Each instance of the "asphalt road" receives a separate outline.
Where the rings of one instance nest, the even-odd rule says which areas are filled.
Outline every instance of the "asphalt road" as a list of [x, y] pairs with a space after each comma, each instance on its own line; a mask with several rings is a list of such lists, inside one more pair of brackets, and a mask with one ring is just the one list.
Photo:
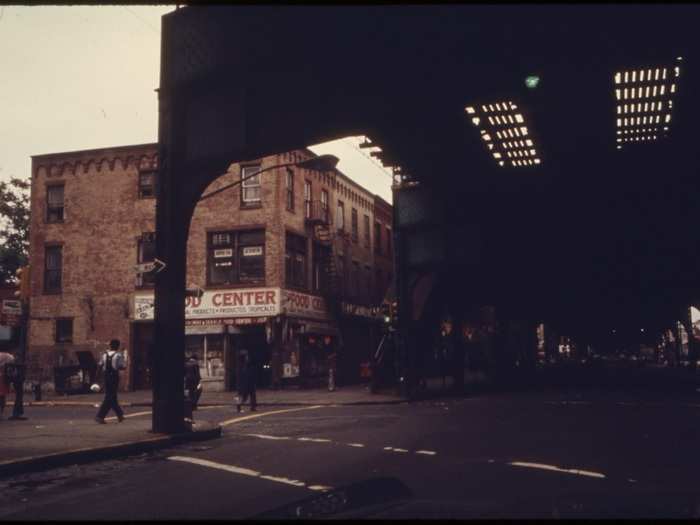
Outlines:
[[[207, 409], [206, 418], [224, 423], [224, 438], [119, 460], [72, 467], [0, 480], [0, 519], [108, 519], [131, 520], [174, 519], [234, 519], [251, 517], [311, 498], [316, 502], [334, 495], [347, 502], [335, 510], [377, 517], [495, 518], [610, 517], [648, 518], [700, 517], [700, 458], [696, 451], [700, 428], [700, 395], [679, 397], [570, 390], [566, 392], [492, 395], [449, 401], [434, 401], [405, 405], [268, 409], [234, 422], [231, 408]], [[363, 492], [341, 491], [346, 486], [378, 478], [384, 479]], [[323, 508], [300, 504], [268, 515], [282, 517], [289, 511]], [[87, 410], [55, 407], [47, 410]], [[361, 507], [369, 502], [380, 506]]]

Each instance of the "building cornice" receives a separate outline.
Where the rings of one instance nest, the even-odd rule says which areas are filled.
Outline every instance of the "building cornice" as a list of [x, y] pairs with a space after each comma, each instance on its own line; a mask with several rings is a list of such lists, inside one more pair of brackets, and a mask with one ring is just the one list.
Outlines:
[[150, 144], [134, 145], [49, 154], [32, 156], [32, 170], [33, 176], [59, 177], [67, 175], [76, 175], [80, 173], [86, 174], [92, 167], [98, 172], [105, 170], [112, 171], [119, 168], [123, 170], [133, 166], [139, 170], [147, 170], [158, 169], [158, 143]]

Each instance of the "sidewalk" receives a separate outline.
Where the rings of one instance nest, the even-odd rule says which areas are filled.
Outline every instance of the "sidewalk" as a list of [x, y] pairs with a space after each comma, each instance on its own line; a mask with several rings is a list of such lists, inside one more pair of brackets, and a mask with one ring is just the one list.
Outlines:
[[[347, 405], [395, 404], [404, 402], [404, 398], [388, 393], [371, 394], [367, 385], [351, 385], [344, 387], [340, 387], [331, 393], [326, 389], [305, 389], [287, 388], [280, 390], [261, 389], [257, 390], [257, 400], [259, 406]], [[51, 393], [42, 393], [42, 401], [34, 401], [32, 395], [25, 393], [24, 398], [24, 406], [81, 406], [101, 403], [103, 397], [102, 393], [71, 395], [58, 395]], [[122, 406], [143, 407], [150, 407], [152, 403], [152, 390], [140, 390], [129, 392], [119, 392], [119, 401]], [[199, 406], [233, 405], [235, 392], [204, 392], [200, 398]], [[15, 394], [11, 393], [8, 397], [8, 405], [10, 411]]]
[[[11, 414], [15, 394], [9, 395], [4, 419], [0, 421], [0, 477], [26, 473], [81, 463], [111, 459], [168, 447], [181, 442], [211, 439], [221, 436], [221, 427], [215, 422], [207, 420], [207, 411], [195, 411], [193, 431], [175, 435], [155, 434], [151, 432], [151, 419], [149, 415], [153, 393], [149, 391], [119, 392], [120, 405], [130, 408], [123, 423], [117, 423], [115, 417], [107, 417], [107, 425], [97, 425], [92, 417], [86, 417], [82, 407], [94, 407], [102, 401], [103, 394], [63, 395], [45, 394], [40, 401], [34, 401], [32, 395], [25, 394], [24, 407], [61, 407], [61, 416], [42, 416], [30, 410], [26, 413], [28, 420], [10, 421], [5, 418]], [[258, 404], [264, 414], [266, 407], [280, 406], [392, 404], [405, 402], [400, 397], [387, 394], [371, 394], [366, 385], [354, 385], [330, 392], [326, 389], [302, 390], [258, 390]], [[200, 407], [215, 406], [231, 406], [235, 394], [231, 392], [206, 392], [200, 400]]]

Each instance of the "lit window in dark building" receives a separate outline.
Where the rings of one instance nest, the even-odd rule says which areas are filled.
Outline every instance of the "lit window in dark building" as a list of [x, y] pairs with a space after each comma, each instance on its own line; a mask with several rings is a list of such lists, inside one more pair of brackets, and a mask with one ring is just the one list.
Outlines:
[[139, 198], [151, 198], [155, 197], [156, 185], [156, 171], [140, 172], [139, 175]]
[[254, 166], [245, 166], [241, 168], [242, 189], [241, 194], [241, 199], [243, 204], [257, 204], [261, 202], [261, 180], [260, 175], [253, 175], [261, 170], [259, 165]]
[[44, 291], [46, 293], [60, 293], [62, 286], [62, 246], [46, 246], [45, 251]]
[[71, 343], [73, 340], [73, 319], [56, 319], [55, 336], [55, 343]]
[[264, 254], [265, 234], [263, 229], [254, 231], [230, 232], [210, 232], [208, 242], [208, 284], [215, 285], [225, 284], [256, 283], [264, 282], [265, 277], [264, 268]]
[[351, 224], [352, 238], [353, 242], [358, 242], [359, 235], [358, 230], [358, 213], [356, 209], [352, 207], [351, 212]]
[[64, 218], [64, 185], [51, 185], [47, 187], [47, 222], [52, 223], [63, 222]]
[[[155, 251], [156, 247], [155, 242], [155, 233], [151, 232], [147, 232], [142, 234], [138, 241], [137, 262], [139, 264], [148, 262], [152, 262], [155, 258]], [[155, 283], [155, 272], [147, 272], [149, 273], [137, 274], [137, 286], [153, 286]]]
[[291, 233], [287, 233], [285, 247], [285, 270], [286, 284], [291, 287], [306, 288], [307, 284], [306, 273], [306, 263], [307, 257], [306, 238]]

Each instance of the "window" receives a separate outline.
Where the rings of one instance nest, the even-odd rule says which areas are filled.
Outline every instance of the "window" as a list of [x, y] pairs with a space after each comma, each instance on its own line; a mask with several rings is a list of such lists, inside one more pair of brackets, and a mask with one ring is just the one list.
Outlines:
[[156, 189], [156, 171], [148, 171], [139, 173], [139, 198], [154, 198]]
[[361, 290], [360, 279], [361, 279], [360, 272], [360, 265], [358, 261], [353, 261], [352, 264], [352, 277], [351, 275], [352, 295], [357, 297], [361, 294]]
[[353, 242], [357, 243], [359, 238], [358, 231], [358, 213], [356, 209], [352, 207], [351, 212], [351, 220], [352, 238]]
[[328, 287], [328, 276], [326, 272], [326, 262], [331, 255], [329, 247], [324, 246], [314, 243], [313, 248], [313, 264], [312, 287], [314, 292], [324, 292]]
[[294, 211], [294, 173], [291, 169], [287, 168], [286, 175], [286, 206], [288, 211]]
[[73, 340], [73, 319], [56, 319], [55, 334], [55, 343], [71, 343]]
[[328, 191], [324, 189], [321, 194], [321, 205], [323, 218], [328, 224], [329, 214], [329, 195]]
[[241, 168], [242, 189], [241, 194], [241, 200], [243, 205], [258, 204], [261, 202], [261, 184], [260, 175], [253, 175], [260, 171], [260, 165], [255, 166], [245, 166]]
[[[137, 264], [152, 262], [155, 258], [155, 252], [156, 248], [155, 241], [155, 233], [151, 232], [147, 232], [142, 234], [138, 241], [137, 254]], [[155, 283], [155, 272], [147, 272], [149, 273], [137, 274], [137, 286], [143, 287], [146, 286], [153, 286]]]
[[369, 249], [371, 246], [370, 222], [370, 219], [368, 215], [364, 215], [363, 220], [365, 247]]
[[387, 244], [387, 256], [391, 257], [392, 255], [392, 232], [390, 228], [386, 228]]
[[307, 258], [306, 243], [306, 238], [292, 233], [287, 233], [285, 247], [285, 273], [287, 286], [301, 288], [306, 288], [307, 284], [306, 271], [306, 262]]
[[47, 186], [47, 223], [54, 223], [63, 222], [64, 218], [64, 184], [56, 185]]
[[337, 214], [336, 222], [337, 226], [337, 229], [340, 231], [344, 230], [344, 204], [342, 201], [338, 201]]
[[382, 253], [381, 238], [381, 225], [379, 222], [375, 222], [375, 251], [378, 255]]
[[371, 270], [370, 266], [365, 265], [365, 275], [364, 279], [365, 283], [365, 292], [364, 296], [365, 300], [370, 301], [372, 294], [372, 279]]
[[228, 232], [210, 232], [208, 238], [208, 284], [213, 285], [229, 284], [262, 283], [265, 279], [264, 256], [265, 234], [264, 230], [252, 230], [254, 231]]
[[60, 293], [62, 286], [62, 246], [47, 246], [45, 249], [45, 261], [44, 284], [44, 293]]
[[337, 262], [337, 272], [339, 284], [339, 290], [341, 294], [344, 294], [345, 288], [345, 284], [347, 280], [346, 278], [345, 265], [345, 258], [343, 253], [338, 253]]
[[304, 197], [305, 217], [310, 219], [311, 215], [311, 203], [312, 201], [311, 182], [305, 179], [304, 186]]

